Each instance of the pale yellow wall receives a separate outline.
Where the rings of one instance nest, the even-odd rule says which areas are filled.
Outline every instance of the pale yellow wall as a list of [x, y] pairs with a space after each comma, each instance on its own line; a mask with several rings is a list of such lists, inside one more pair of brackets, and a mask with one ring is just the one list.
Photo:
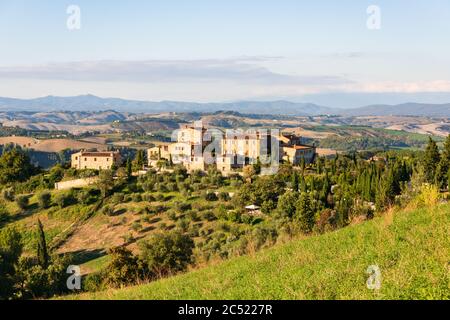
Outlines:
[[[258, 158], [262, 159], [265, 155], [261, 155], [261, 151], [262, 140], [258, 131], [246, 134], [247, 133], [236, 131], [236, 139], [232, 132], [221, 141], [221, 154], [216, 154], [216, 165], [218, 170], [226, 173], [231, 172], [234, 168], [243, 166], [243, 164], [235, 164], [233, 155], [246, 157], [251, 161], [255, 162]], [[202, 155], [195, 155], [195, 146], [204, 146], [205, 142], [203, 138], [204, 131], [200, 128], [184, 127], [177, 131], [177, 142], [169, 145], [167, 159], [171, 154], [173, 163], [178, 164], [183, 164], [189, 171], [198, 170], [204, 170], [206, 166], [205, 159]], [[311, 162], [315, 154], [315, 148], [305, 149], [298, 149], [291, 147], [280, 147], [280, 159], [288, 160], [292, 163], [299, 164], [301, 158], [305, 158], [307, 163]], [[290, 144], [291, 140], [279, 135], [278, 139], [280, 143], [286, 144]], [[153, 148], [148, 150], [149, 155], [159, 153], [159, 148]]]
[[148, 149], [147, 152], [147, 158], [149, 162], [152, 160], [154, 160], [160, 156], [162, 160], [163, 159], [169, 160], [170, 158], [171, 153], [170, 152], [170, 146], [169, 144], [165, 144], [163, 145], [158, 146]]
[[305, 159], [306, 164], [311, 163], [313, 159], [315, 154], [315, 148], [303, 149], [297, 149], [290, 147], [284, 147], [282, 148], [283, 152], [283, 160], [288, 161], [293, 164], [296, 165], [300, 164], [302, 158]]
[[88, 156], [81, 153], [76, 153], [71, 156], [71, 160], [72, 160], [71, 164], [72, 168], [83, 170], [83, 169], [104, 170], [111, 169], [112, 165], [119, 162], [120, 158], [119, 154], [111, 153], [111, 156]]

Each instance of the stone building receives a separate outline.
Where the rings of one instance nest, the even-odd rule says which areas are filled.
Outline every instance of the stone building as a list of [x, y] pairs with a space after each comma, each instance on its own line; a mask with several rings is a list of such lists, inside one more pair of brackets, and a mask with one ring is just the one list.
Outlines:
[[77, 153], [71, 155], [71, 164], [72, 168], [79, 169], [83, 169], [104, 170], [111, 169], [113, 165], [120, 165], [121, 161], [120, 153], [116, 151], [106, 152], [97, 152], [85, 151], [81, 151]]
[[179, 128], [173, 138], [176, 142], [159, 146], [148, 150], [150, 167], [161, 159], [171, 160], [173, 164], [183, 164], [188, 171], [199, 170], [206, 170], [209, 165], [213, 165], [224, 174], [228, 174], [252, 164], [269, 159], [275, 159], [279, 162], [284, 160], [298, 166], [303, 158], [306, 164], [312, 162], [316, 154], [316, 148], [301, 143], [301, 137], [291, 134], [278, 134], [274, 135], [271, 131], [262, 129], [240, 130], [227, 130], [225, 133], [216, 129], [208, 130], [201, 125], [187, 126]]

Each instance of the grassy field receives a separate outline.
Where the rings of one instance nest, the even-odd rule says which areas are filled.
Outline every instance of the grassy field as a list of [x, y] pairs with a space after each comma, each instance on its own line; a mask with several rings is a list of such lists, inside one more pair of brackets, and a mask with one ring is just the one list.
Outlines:
[[[348, 227], [332, 233], [278, 245], [251, 256], [244, 256], [181, 275], [144, 285], [103, 292], [69, 296], [68, 299], [446, 299], [450, 299], [449, 276], [450, 246], [449, 233], [450, 205], [447, 204], [428, 209], [419, 209], [388, 213], [369, 222]], [[368, 290], [366, 283], [368, 277], [367, 268], [373, 264], [381, 269], [382, 281], [380, 290]]]

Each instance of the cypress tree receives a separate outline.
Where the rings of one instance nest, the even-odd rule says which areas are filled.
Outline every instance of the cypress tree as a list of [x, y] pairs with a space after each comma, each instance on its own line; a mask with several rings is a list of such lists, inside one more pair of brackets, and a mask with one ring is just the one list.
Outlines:
[[291, 182], [293, 191], [298, 191], [299, 185], [298, 176], [296, 172], [294, 171], [292, 174]]
[[447, 188], [450, 189], [450, 170], [449, 168], [447, 175]]
[[309, 194], [303, 192], [301, 195], [296, 207], [296, 220], [298, 221], [300, 228], [303, 232], [307, 233], [311, 232], [314, 226], [314, 212], [311, 205], [311, 200]]
[[450, 169], [450, 134], [446, 139], [443, 150], [441, 158], [439, 165], [437, 169], [436, 176], [435, 181], [436, 179], [436, 184], [441, 187], [444, 188], [448, 186], [447, 175], [447, 174]]
[[435, 141], [430, 137], [429, 138], [429, 142], [426, 148], [424, 158], [424, 164], [427, 181], [427, 182], [432, 183], [434, 183], [436, 174], [437, 167], [440, 161], [440, 157], [439, 150], [437, 146]]
[[316, 167], [317, 171], [317, 174], [321, 174], [322, 172], [322, 163], [320, 159], [317, 159], [316, 163], [317, 169]]
[[128, 178], [130, 178], [132, 174], [132, 164], [130, 158], [128, 158], [126, 164], [126, 171]]
[[42, 268], [47, 269], [49, 262], [49, 256], [48, 254], [46, 242], [44, 230], [43, 226], [40, 220], [38, 218], [37, 241], [37, 253], [38, 263]]
[[376, 196], [376, 206], [379, 211], [385, 210], [388, 206], [392, 205], [395, 198], [396, 193], [397, 183], [395, 179], [393, 170], [388, 170], [382, 179], [379, 180], [379, 185], [377, 189]]
[[304, 173], [306, 166], [305, 159], [302, 157], [300, 161], [300, 166], [302, 173]]

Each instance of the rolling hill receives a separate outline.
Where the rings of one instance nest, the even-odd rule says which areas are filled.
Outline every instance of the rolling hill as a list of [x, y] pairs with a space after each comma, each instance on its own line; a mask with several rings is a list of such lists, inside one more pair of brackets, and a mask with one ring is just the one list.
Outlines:
[[[435, 207], [406, 210], [398, 212], [391, 211], [368, 222], [351, 226], [328, 234], [288, 242], [260, 252], [251, 256], [243, 256], [177, 276], [138, 286], [103, 292], [68, 296], [67, 299], [446, 299], [450, 299], [449, 278], [450, 242], [449, 238], [450, 204], [442, 204]], [[369, 275], [367, 271], [369, 266], [378, 266], [381, 272], [381, 290], [369, 290], [366, 284]]]
[[24, 99], [0, 98], [0, 111], [21, 111], [34, 112], [66, 111], [79, 112], [95, 110], [101, 111], [108, 110], [114, 110], [120, 112], [153, 113], [165, 112], [169, 111], [174, 112], [211, 112], [223, 110], [224, 111], [237, 111], [245, 113], [274, 114], [309, 115], [326, 113], [330, 113], [332, 109], [309, 103], [296, 103], [285, 101], [255, 102], [247, 101], [227, 103], [201, 103], [187, 102], [165, 101], [158, 102], [129, 100], [114, 98], [102, 98], [91, 95], [84, 95], [72, 97], [57, 97], [51, 96], [33, 99]]
[[34, 138], [24, 137], [18, 137], [13, 136], [9, 137], [0, 137], [0, 145], [14, 144], [27, 149], [32, 149], [36, 151], [53, 153], [57, 153], [67, 149], [74, 150], [89, 149], [106, 150], [107, 146], [103, 144], [82, 141], [71, 139], [53, 139], [39, 140]]
[[[7, 112], [13, 111], [42, 112], [68, 111], [77, 112], [114, 110], [118, 112], [153, 113], [168, 112], [199, 112], [234, 111], [247, 114], [277, 114], [303, 116], [311, 116], [325, 114], [330, 114], [354, 116], [369, 115], [396, 115], [442, 117], [450, 117], [450, 104], [438, 104], [408, 103], [396, 105], [374, 105], [357, 108], [348, 109], [334, 108], [311, 103], [283, 101], [243, 101], [224, 103], [204, 103], [169, 101], [158, 102], [130, 100], [114, 98], [102, 98], [92, 95], [84, 95], [71, 97], [59, 97], [51, 96], [33, 99], [26, 99], [0, 98], [0, 111]], [[114, 119], [118, 115], [109, 115], [108, 120]]]
[[409, 103], [393, 105], [374, 105], [353, 109], [349, 109], [341, 111], [340, 114], [344, 115], [355, 116], [400, 116], [404, 115], [411, 116], [443, 117], [450, 117], [450, 104], [431, 104]]

